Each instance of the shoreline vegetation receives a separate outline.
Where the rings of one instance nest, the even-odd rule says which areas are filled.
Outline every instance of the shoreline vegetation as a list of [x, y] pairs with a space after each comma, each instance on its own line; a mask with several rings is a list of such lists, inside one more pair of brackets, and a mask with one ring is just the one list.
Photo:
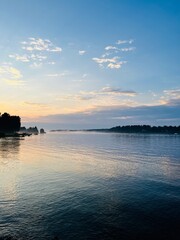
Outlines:
[[[118, 126], [110, 128], [96, 129], [71, 130], [61, 130], [63, 129], [55, 130], [50, 130], [50, 132], [60, 132], [64, 131], [75, 132], [80, 131], [87, 132], [91, 132], [122, 133], [134, 133], [155, 134], [180, 134], [180, 125], [178, 126], [160, 126], [140, 125], [127, 125], [123, 126]], [[2, 116], [0, 112], [0, 138], [5, 137], [23, 137], [28, 136], [41, 134], [45, 134], [46, 133], [42, 127], [39, 132], [38, 128], [36, 126], [27, 128], [25, 127], [21, 127], [21, 118], [18, 116], [10, 116], [10, 114], [6, 113], [2, 114]]]
[[93, 129], [75, 130], [60, 130], [62, 129], [56, 130], [52, 130], [49, 132], [58, 132], [67, 131], [71, 132], [80, 131], [90, 132], [94, 132], [119, 133], [138, 133], [157, 134], [180, 134], [180, 126], [159, 126], [141, 125], [128, 125], [124, 126], [118, 126], [110, 128], [97, 129]]
[[2, 116], [0, 112], [0, 138], [7, 137], [20, 137], [31, 136], [32, 134], [37, 135], [40, 133], [40, 134], [44, 134], [45, 132], [43, 128], [40, 129], [40, 132], [36, 126], [34, 127], [25, 128], [27, 127], [21, 127], [21, 118], [18, 116], [10, 116], [10, 114], [6, 113], [2, 114]]

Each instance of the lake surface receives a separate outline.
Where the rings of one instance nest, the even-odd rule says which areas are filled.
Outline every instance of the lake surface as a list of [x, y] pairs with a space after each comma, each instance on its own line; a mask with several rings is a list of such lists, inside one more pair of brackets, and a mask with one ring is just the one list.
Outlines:
[[28, 137], [24, 139], [0, 139], [0, 239], [38, 239], [80, 240], [91, 239], [97, 239], [101, 240], [112, 239], [145, 239], [179, 239], [180, 203], [180, 135], [158, 135], [79, 132], [60, 132]]

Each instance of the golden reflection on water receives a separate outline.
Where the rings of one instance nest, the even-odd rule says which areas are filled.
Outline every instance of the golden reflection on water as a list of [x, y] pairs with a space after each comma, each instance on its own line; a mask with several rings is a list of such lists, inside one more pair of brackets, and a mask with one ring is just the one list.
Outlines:
[[[167, 162], [171, 161], [166, 157], [137, 155], [138, 149], [133, 148], [133, 138], [137, 143], [137, 137], [123, 136], [125, 137], [115, 135], [115, 141], [120, 143], [121, 145], [129, 138], [131, 143], [130, 150], [124, 153], [116, 149], [114, 150], [119, 152], [115, 156], [113, 149], [110, 153], [104, 149], [98, 149], [92, 145], [93, 146], [81, 145], [72, 145], [64, 143], [62, 139], [55, 147], [49, 140], [48, 135], [44, 136], [33, 136], [22, 141], [21, 139], [0, 139], [0, 172], [6, 171], [9, 176], [12, 172], [17, 173], [18, 169], [29, 174], [35, 170], [40, 169], [40, 171], [62, 173], [89, 174], [100, 177], [109, 178], [123, 175], [130, 176], [135, 176], [144, 172], [149, 173], [154, 171], [158, 173], [159, 171], [168, 176], [173, 175], [172, 169]], [[149, 145], [150, 138], [146, 137], [143, 141], [146, 140]]]
[[127, 158], [120, 156], [118, 158], [123, 161], [117, 161], [117, 159], [111, 159], [104, 151], [95, 149], [95, 148], [87, 146], [78, 146], [77, 149], [69, 145], [65, 145], [57, 147], [49, 146], [49, 148], [41, 143], [41, 138], [38, 136], [36, 136], [36, 143], [32, 145], [30, 144], [25, 145], [23, 142], [23, 154], [20, 159], [25, 163], [46, 172], [65, 173], [71, 174], [71, 173], [79, 175], [86, 174], [98, 177], [108, 178], [110, 177], [114, 177], [126, 174], [127, 175], [136, 175], [138, 170], [138, 163], [136, 162], [132, 163], [127, 161]]
[[[65, 231], [69, 232], [69, 227], [66, 223], [72, 222], [75, 227], [72, 232], [76, 231], [76, 224], [80, 223], [81, 229], [89, 229], [89, 221], [86, 225], [85, 223], [88, 218], [94, 227], [94, 218], [98, 223], [101, 228], [103, 222], [108, 223], [105, 227], [105, 231], [107, 231], [107, 225], [110, 233], [115, 226], [119, 227], [122, 223], [123, 218], [128, 229], [129, 220], [132, 216], [133, 227], [139, 216], [139, 229], [144, 223], [144, 214], [141, 222], [141, 214], [137, 214], [140, 209], [146, 210], [147, 218], [146, 226], [149, 226], [149, 213], [151, 213], [153, 206], [160, 205], [165, 193], [167, 198], [167, 210], [169, 210], [169, 202], [174, 198], [176, 204], [176, 188], [172, 191], [172, 186], [175, 186], [178, 174], [178, 160], [177, 147], [172, 151], [171, 146], [172, 138], [164, 139], [160, 137], [125, 136], [109, 134], [105, 135], [101, 134], [70, 134], [50, 134], [28, 137], [23, 141], [20, 139], [0, 139], [0, 227], [4, 225], [4, 234], [9, 236], [9, 228], [13, 234], [15, 230], [22, 240], [21, 235], [28, 226], [27, 232], [32, 236], [28, 239], [34, 239], [41, 234], [49, 234], [50, 229], [52, 229], [52, 236], [57, 229], [61, 231], [64, 221]], [[176, 141], [174, 146], [178, 145], [180, 140]], [[156, 206], [153, 211], [158, 213]], [[174, 216], [173, 210], [170, 219]], [[154, 141], [159, 141], [158, 146]], [[146, 204], [152, 201], [152, 205]], [[130, 209], [130, 216], [128, 212]]]
[[4, 138], [0, 139], [0, 157], [1, 161], [2, 159], [11, 158], [9, 157], [13, 158], [13, 156], [18, 154], [19, 153], [20, 143], [21, 139], [19, 138]]
[[[24, 182], [29, 186], [31, 183], [35, 185], [41, 183], [45, 185], [47, 179], [53, 179], [55, 174], [57, 179], [61, 178], [63, 182], [75, 175], [77, 180], [81, 186], [79, 179], [85, 179], [89, 177], [96, 179], [106, 179], [126, 177], [149, 177], [161, 175], [172, 179], [177, 177], [177, 166], [172, 164], [171, 159], [167, 156], [158, 156], [141, 153], [137, 147], [142, 147], [140, 143], [139, 144], [136, 137], [125, 136], [123, 137], [118, 135], [109, 140], [114, 149], [99, 148], [92, 144], [81, 144], [71, 141], [71, 136], [75, 136], [69, 134], [67, 139], [65, 139], [65, 135], [58, 135], [53, 139], [51, 134], [47, 134], [46, 136], [32, 136], [24, 140], [16, 138], [0, 139], [0, 194], [8, 199], [16, 199], [17, 193], [17, 187], [20, 183]], [[138, 140], [147, 141], [147, 144], [153, 144], [153, 142], [149, 142], [151, 139], [147, 137], [143, 139], [139, 138]], [[72, 141], [78, 141], [78, 135], [76, 135], [77, 139], [76, 138]], [[126, 144], [127, 138], [131, 145]], [[126, 152], [122, 146], [126, 146]], [[100, 139], [101, 141], [104, 136], [101, 136]], [[81, 142], [83, 136], [81, 134]], [[116, 142], [117, 146], [114, 146]], [[105, 136], [109, 137], [110, 135]]]
[[[17, 181], [19, 169], [18, 164], [19, 159], [20, 143], [21, 140], [18, 138], [2, 138], [4, 139], [0, 139], [0, 189], [1, 199], [3, 199], [6, 201], [12, 201], [16, 200], [17, 196]], [[9, 206], [8, 204], [4, 206], [2, 207], [4, 208]]]

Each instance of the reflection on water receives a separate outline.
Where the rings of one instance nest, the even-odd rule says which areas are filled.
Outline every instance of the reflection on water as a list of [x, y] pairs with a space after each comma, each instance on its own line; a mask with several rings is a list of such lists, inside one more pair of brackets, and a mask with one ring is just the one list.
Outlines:
[[18, 138], [13, 138], [14, 137], [10, 138], [4, 138], [0, 139], [0, 159], [2, 160], [4, 159], [13, 157], [13, 156], [18, 154], [19, 153], [20, 141], [22, 139]]
[[2, 194], [2, 198], [3, 198], [7, 195], [7, 199], [13, 199], [15, 194], [15, 187], [14, 185], [16, 181], [18, 168], [17, 164], [19, 160], [19, 156], [20, 144], [21, 139], [19, 138], [3, 138], [1, 139], [0, 140], [0, 182], [1, 180], [0, 189], [0, 193]]
[[7, 237], [15, 239], [84, 239], [164, 239], [178, 239], [179, 234], [178, 230], [179, 216], [180, 184], [179, 165], [180, 153], [179, 149], [180, 143], [180, 137], [172, 135], [115, 134], [97, 133], [63, 133], [32, 136], [22, 141], [18, 139], [0, 139], [0, 239]]

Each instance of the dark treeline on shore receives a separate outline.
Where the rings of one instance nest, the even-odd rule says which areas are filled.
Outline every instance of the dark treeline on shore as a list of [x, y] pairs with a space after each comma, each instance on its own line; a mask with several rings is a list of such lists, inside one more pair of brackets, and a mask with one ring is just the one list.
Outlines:
[[85, 131], [92, 131], [105, 132], [109, 132], [126, 133], [147, 133], [170, 134], [180, 134], [180, 126], [159, 126], [141, 125], [128, 125], [124, 126], [118, 126], [106, 129], [89, 129]]
[[[3, 113], [2, 116], [0, 112], [0, 138], [5, 137], [12, 137], [25, 136], [29, 136], [33, 134], [37, 135], [38, 133], [39, 135], [39, 131], [37, 127], [28, 127], [30, 128], [21, 127], [21, 118], [18, 116], [12, 116], [8, 113]], [[45, 133], [44, 129], [43, 128], [39, 130], [41, 134]]]
[[100, 132], [109, 132], [126, 133], [150, 133], [167, 134], [180, 134], [180, 126], [159, 126], [141, 125], [128, 125], [124, 126], [118, 126], [110, 128], [97, 129], [93, 129], [75, 130], [61, 130], [63, 129], [55, 130], [51, 130], [51, 132], [58, 132], [65, 131], [72, 132], [77, 131]]
[[39, 132], [38, 128], [36, 126], [34, 127], [28, 127], [30, 128], [22, 127], [20, 128], [19, 132], [24, 133], [38, 134]]
[[0, 114], [0, 132], [2, 133], [7, 132], [5, 133], [10, 132], [15, 132], [19, 131], [21, 124], [21, 120], [19, 116], [10, 116], [10, 114], [6, 113], [2, 114]]
[[[88, 129], [83, 131], [93, 131], [110, 132], [129, 133], [156, 133], [175, 134], [180, 134], [180, 126], [159, 126], [141, 125], [128, 125], [124, 126], [118, 126], [106, 129]], [[2, 114], [0, 114], [0, 132], [3, 136], [4, 133], [13, 133], [17, 132], [29, 134], [38, 134], [39, 130], [35, 127], [31, 127], [27, 129], [25, 127], [21, 127], [21, 118], [18, 116], [10, 116], [10, 114], [6, 113]], [[45, 133], [44, 129], [40, 129], [40, 133]], [[53, 131], [63, 131], [61, 130], [50, 130]]]
[[159, 126], [141, 125], [128, 125], [126, 126], [117, 126], [109, 129], [109, 131], [113, 132], [130, 133], [162, 133], [173, 134], [177, 133], [180, 134], [180, 126]]

